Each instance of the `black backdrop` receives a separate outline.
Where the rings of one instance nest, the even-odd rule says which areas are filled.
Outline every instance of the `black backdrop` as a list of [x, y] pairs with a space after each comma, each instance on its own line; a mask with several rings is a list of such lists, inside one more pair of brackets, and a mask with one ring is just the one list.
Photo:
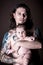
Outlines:
[[[14, 7], [19, 3], [24, 2], [29, 6], [31, 10], [31, 14], [32, 16], [33, 22], [35, 26], [40, 28], [42, 35], [43, 37], [43, 4], [42, 0], [0, 0], [0, 47], [1, 49], [2, 40], [5, 33], [6, 32], [9, 30], [10, 20], [10, 14]], [[40, 56], [41, 62], [43, 62], [43, 51], [42, 50], [39, 52]]]

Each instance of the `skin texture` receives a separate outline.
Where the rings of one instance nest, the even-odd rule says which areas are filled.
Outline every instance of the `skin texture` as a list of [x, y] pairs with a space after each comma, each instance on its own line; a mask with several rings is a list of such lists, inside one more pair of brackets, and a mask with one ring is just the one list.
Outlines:
[[[10, 46], [11, 46], [11, 49], [10, 48], [8, 50], [6, 50], [6, 53], [9, 55], [11, 52], [14, 58], [18, 58], [16, 59], [16, 64], [14, 65], [19, 64], [20, 65], [21, 64], [21, 65], [27, 65], [29, 63], [30, 57], [31, 56], [31, 51], [29, 49], [21, 46], [19, 46], [16, 44], [16, 40], [25, 40], [26, 39], [27, 41], [30, 41], [31, 37], [30, 38], [28, 37], [28, 38], [26, 37], [26, 31], [24, 30], [24, 27], [21, 26], [19, 25], [19, 27], [16, 28], [16, 35], [17, 35], [17, 37], [15, 41], [12, 38], [10, 38], [11, 39], [11, 45]], [[15, 42], [15, 44], [13, 44]], [[19, 61], [19, 63], [18, 62]], [[27, 38], [27, 39], [26, 38]], [[33, 41], [34, 41], [34, 40]], [[24, 45], [25, 46], [25, 45]], [[25, 62], [25, 63], [24, 63]]]
[[[5, 37], [4, 42], [6, 44], [7, 48], [4, 45], [3, 48], [1, 49], [1, 53], [0, 56], [1, 57], [0, 60], [1, 60], [1, 62], [8, 63], [8, 64], [11, 63], [14, 64], [15, 63], [15, 61], [19, 63], [22, 62], [22, 59], [21, 58], [15, 59], [9, 56], [8, 56], [5, 54], [9, 46], [8, 43], [11, 43], [11, 41], [9, 40], [12, 35], [12, 39], [15, 40], [13, 39], [13, 33], [15, 37], [15, 34], [14, 34], [15, 30], [11, 30], [8, 32], [8, 35], [6, 36], [7, 37], [7, 39]], [[16, 22], [16, 25], [18, 25], [20, 22], [21, 24], [23, 23], [26, 22], [27, 19], [27, 14], [25, 8], [22, 7], [20, 7], [16, 9], [15, 13], [13, 13], [13, 16]], [[39, 49], [42, 48], [42, 46], [41, 43], [37, 41], [32, 41], [32, 42], [24, 41], [24, 40], [22, 40], [20, 41], [18, 40], [18, 41], [16, 41], [16, 42], [18, 46], [21, 46], [29, 49]], [[19, 62], [20, 59], [21, 59], [21, 61]], [[30, 52], [32, 52], [29, 50]], [[5, 59], [3, 60], [3, 59]], [[6, 41], [6, 42], [5, 42]], [[24, 62], [24, 61], [23, 62]]]

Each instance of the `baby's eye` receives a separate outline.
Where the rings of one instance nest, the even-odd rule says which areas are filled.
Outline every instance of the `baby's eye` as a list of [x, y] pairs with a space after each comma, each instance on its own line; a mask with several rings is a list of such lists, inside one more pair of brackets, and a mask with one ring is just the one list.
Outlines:
[[19, 31], [18, 33], [20, 33]]
[[20, 15], [21, 15], [21, 13], [17, 13]]

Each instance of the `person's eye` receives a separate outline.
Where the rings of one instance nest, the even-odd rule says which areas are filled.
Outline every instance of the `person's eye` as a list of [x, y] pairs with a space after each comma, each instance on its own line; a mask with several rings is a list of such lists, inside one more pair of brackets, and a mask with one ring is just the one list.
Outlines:
[[21, 13], [18, 13], [18, 15], [21, 15]]
[[26, 17], [28, 15], [24, 14], [23, 13], [23, 17]]
[[23, 18], [24, 17], [27, 15], [23, 14]]
[[24, 31], [21, 32], [24, 33]]

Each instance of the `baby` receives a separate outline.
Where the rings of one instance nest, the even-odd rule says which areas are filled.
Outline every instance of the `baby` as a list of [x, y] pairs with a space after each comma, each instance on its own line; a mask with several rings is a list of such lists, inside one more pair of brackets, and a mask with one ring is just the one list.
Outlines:
[[[11, 38], [10, 41], [11, 39], [10, 46], [11, 48], [6, 51], [7, 54], [13, 53], [12, 54], [15, 59], [17, 59], [15, 64], [13, 65], [21, 65], [19, 64], [23, 65], [27, 65], [30, 59], [31, 55], [31, 51], [27, 48], [21, 47], [23, 46], [19, 46], [15, 43], [18, 41], [26, 41], [24, 40], [29, 41], [30, 41], [30, 42], [35, 40], [35, 38], [33, 36], [29, 37], [26, 36], [26, 29], [24, 25], [21, 24], [17, 25], [16, 29], [14, 30], [16, 30], [15, 34], [15, 38], [13, 34]], [[12, 38], [13, 36], [14, 38], [15, 39]], [[18, 63], [18, 61], [19, 61], [19, 62]]]

